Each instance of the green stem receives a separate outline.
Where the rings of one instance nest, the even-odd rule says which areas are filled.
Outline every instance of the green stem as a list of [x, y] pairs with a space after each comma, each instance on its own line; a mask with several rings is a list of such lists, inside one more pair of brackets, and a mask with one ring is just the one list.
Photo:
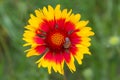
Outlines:
[[67, 80], [67, 77], [65, 71], [64, 72], [63, 80]]

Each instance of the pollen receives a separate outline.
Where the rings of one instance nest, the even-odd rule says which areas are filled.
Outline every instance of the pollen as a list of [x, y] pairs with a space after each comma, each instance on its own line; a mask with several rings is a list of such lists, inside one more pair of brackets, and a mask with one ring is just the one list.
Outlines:
[[59, 46], [64, 43], [64, 35], [60, 33], [55, 33], [51, 35], [51, 41], [54, 45]]

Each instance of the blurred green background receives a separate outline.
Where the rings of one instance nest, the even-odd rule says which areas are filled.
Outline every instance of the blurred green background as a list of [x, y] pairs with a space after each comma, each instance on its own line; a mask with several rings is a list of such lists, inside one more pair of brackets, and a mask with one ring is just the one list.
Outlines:
[[[120, 0], [0, 0], [0, 80], [120, 80]], [[27, 20], [29, 19], [29, 14], [34, 12], [35, 9], [43, 8], [43, 6], [47, 6], [48, 4], [52, 5], [54, 8], [57, 4], [61, 4], [61, 9], [65, 8], [70, 9], [68, 10], [73, 9], [73, 13], [79, 13], [82, 15], [82, 19], [84, 20], [88, 20], [90, 21], [89, 26], [93, 27], [92, 28], [95, 33], [95, 35], [96, 36], [92, 37], [92, 42], [91, 40], [92, 45], [89, 50], [93, 53], [92, 54], [91, 56], [87, 55], [84, 56], [83, 63], [82, 65], [78, 65], [76, 61], [75, 60], [76, 67], [77, 69], [75, 73], [71, 73], [67, 67], [65, 65], [65, 70], [66, 74], [67, 75], [63, 76], [57, 73], [52, 72], [52, 74], [48, 75], [47, 69], [43, 68], [37, 68], [37, 64], [35, 64], [36, 58], [37, 57], [26, 58], [26, 53], [23, 51], [27, 49], [26, 48], [22, 46], [25, 42], [22, 40], [24, 28], [24, 26], [28, 24]]]

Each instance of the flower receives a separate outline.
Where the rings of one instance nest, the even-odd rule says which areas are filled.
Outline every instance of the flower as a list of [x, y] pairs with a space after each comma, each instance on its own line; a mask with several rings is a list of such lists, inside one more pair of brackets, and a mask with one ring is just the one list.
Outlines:
[[60, 7], [59, 3], [55, 8], [55, 9], [49, 5], [48, 4], [48, 9], [45, 7], [42, 8], [44, 9], [35, 10], [35, 12], [36, 16], [35, 17], [32, 13], [30, 16], [30, 18], [28, 21], [29, 25], [25, 26], [26, 30], [24, 31], [23, 38], [26, 42], [27, 43], [23, 45], [26, 46], [30, 46], [30, 49], [26, 50], [27, 54], [27, 57], [34, 56], [34, 55], [39, 56], [41, 55], [41, 58], [36, 62], [38, 65], [38, 67], [44, 67], [48, 68], [48, 72], [51, 73], [51, 69], [52, 69], [56, 72], [59, 72], [60, 74], [64, 74], [64, 63], [66, 63], [70, 70], [72, 72], [76, 71], [76, 68], [74, 64], [74, 59], [76, 59], [80, 65], [81, 63], [82, 65], [82, 61], [84, 54], [91, 54], [88, 47], [90, 46], [90, 42], [88, 41], [92, 40], [88, 37], [94, 35], [94, 32], [92, 32], [90, 27], [86, 27], [89, 21], [80, 21], [81, 14], [74, 14], [73, 15], [72, 10], [68, 11], [65, 9], [61, 10]]

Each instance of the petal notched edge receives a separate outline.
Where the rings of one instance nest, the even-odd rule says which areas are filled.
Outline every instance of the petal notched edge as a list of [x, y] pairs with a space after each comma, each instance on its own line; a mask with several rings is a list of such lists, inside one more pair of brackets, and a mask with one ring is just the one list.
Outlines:
[[56, 20], [61, 18], [61, 14], [60, 5], [58, 4], [55, 9], [55, 18]]
[[86, 26], [89, 22], [90, 21], [80, 21], [76, 24], [76, 28], [79, 29], [80, 29]]
[[36, 55], [41, 55], [39, 54], [34, 50], [29, 50], [29, 51], [26, 56], [26, 57], [30, 57]]
[[48, 69], [48, 73], [51, 74], [51, 73], [52, 67], [54, 71], [57, 72], [58, 72], [63, 75], [64, 73], [63, 67], [64, 65], [64, 61], [60, 63], [62, 64], [56, 64], [56, 62], [50, 61], [44, 58], [44, 55], [42, 58], [35, 62], [39, 64], [38, 65], [39, 69], [42, 65], [42, 67], [47, 67]]

